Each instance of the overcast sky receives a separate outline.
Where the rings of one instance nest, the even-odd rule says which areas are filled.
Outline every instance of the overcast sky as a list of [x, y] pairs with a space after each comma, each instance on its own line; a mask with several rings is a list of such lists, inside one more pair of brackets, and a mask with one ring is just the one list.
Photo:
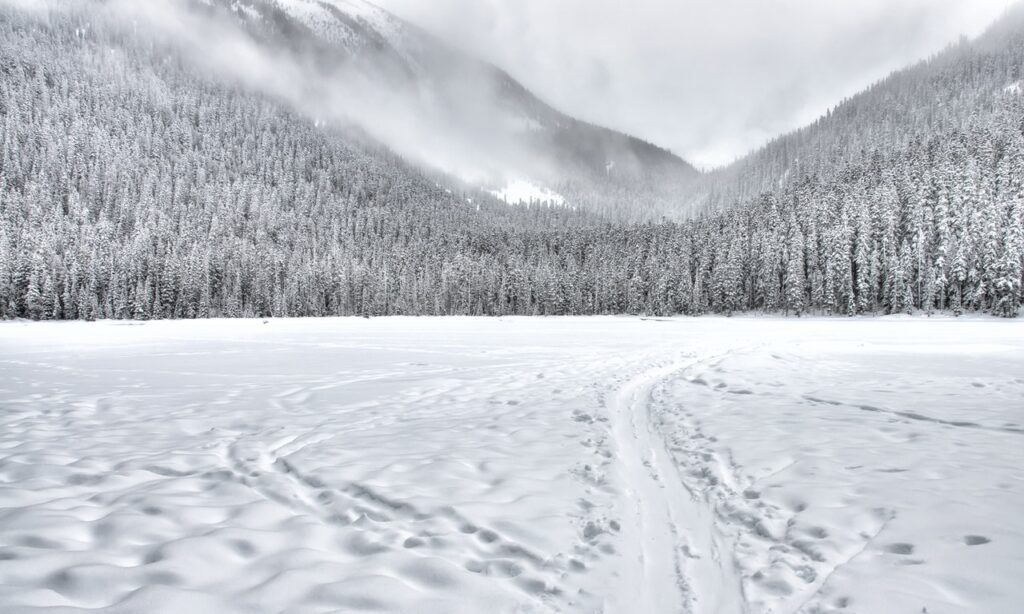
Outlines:
[[628, 132], [672, 150], [701, 167], [726, 164], [772, 137], [808, 123], [846, 96], [910, 62], [926, 57], [962, 35], [976, 36], [1014, 0], [377, 0], [378, 4], [421, 25], [457, 45], [503, 67], [548, 102], [577, 117]]

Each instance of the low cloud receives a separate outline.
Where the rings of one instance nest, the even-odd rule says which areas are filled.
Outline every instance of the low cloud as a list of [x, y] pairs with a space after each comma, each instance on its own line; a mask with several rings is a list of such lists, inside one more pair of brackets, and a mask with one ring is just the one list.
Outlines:
[[634, 134], [674, 150], [702, 167], [725, 164], [777, 135], [810, 122], [836, 103], [896, 69], [935, 52], [964, 34], [976, 35], [1014, 0], [860, 0], [853, 2], [822, 0], [556, 0], [377, 0], [382, 6], [507, 69], [535, 92], [570, 114]]
[[199, 68], [285, 103], [300, 114], [323, 125], [355, 128], [411, 160], [475, 183], [499, 183], [509, 178], [502, 175], [510, 169], [521, 169], [531, 164], [530, 155], [515, 137], [515, 125], [506, 130], [494, 127], [494, 118], [502, 113], [494, 84], [474, 73], [480, 66], [454, 60], [442, 67], [443, 79], [426, 84], [401, 72], [409, 68], [391, 57], [379, 57], [366, 50], [345, 62], [343, 54], [333, 53], [326, 62], [314, 49], [285, 42], [277, 45], [256, 37], [228, 12], [196, 12], [195, 5], [183, 0], [108, 0], [106, 7], [112, 17], [141, 25], [164, 43], [178, 49]]

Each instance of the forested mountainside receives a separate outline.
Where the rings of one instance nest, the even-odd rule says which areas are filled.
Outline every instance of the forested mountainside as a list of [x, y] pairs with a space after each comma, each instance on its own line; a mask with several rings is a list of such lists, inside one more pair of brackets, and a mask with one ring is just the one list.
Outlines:
[[[217, 33], [238, 28], [274, 52], [276, 66], [285, 58], [304, 69], [287, 87], [304, 90], [306, 116], [330, 116], [332, 108], [345, 107], [351, 120], [402, 154], [416, 152], [419, 163], [498, 187], [509, 180], [524, 179], [569, 198], [575, 205], [619, 219], [655, 218], [678, 207], [682, 193], [698, 174], [692, 166], [670, 152], [636, 138], [575, 119], [551, 107], [501, 69], [466, 54], [413, 25], [363, 0], [188, 0], [207, 22], [217, 23]], [[351, 103], [351, 87], [338, 92], [322, 86], [323, 82], [350, 83], [357, 80], [365, 86], [357, 94], [369, 98], [387, 98], [388, 102], [366, 109]], [[420, 141], [434, 141], [445, 153], [422, 154]], [[381, 124], [403, 123], [410, 134], [395, 135]], [[192, 43], [207, 53], [204, 43]]]
[[[1020, 311], [1024, 231], [1024, 103], [1018, 87], [1024, 29], [1010, 17], [997, 27], [1001, 42], [986, 49], [991, 63], [1007, 67], [1004, 87], [979, 93], [967, 80], [961, 96], [981, 101], [966, 120], [898, 130], [913, 137], [866, 143], [862, 154], [794, 172], [781, 188], [689, 221], [637, 224], [614, 223], [578, 208], [509, 207], [478, 191], [460, 191], [455, 183], [419, 169], [388, 150], [338, 129], [324, 128], [256, 90], [218, 81], [138, 31], [102, 22], [83, 11], [37, 12], [0, 4], [0, 317], [45, 319], [427, 314], [731, 313], [739, 310], [848, 314], [944, 309], [1014, 315]], [[877, 117], [864, 117], [863, 131], [876, 130]]]
[[726, 167], [706, 174], [688, 197], [696, 209], [717, 210], [781, 189], [806, 177], [829, 173], [843, 164], [864, 164], [878, 152], [892, 152], [906, 149], [927, 136], [969, 130], [979, 122], [979, 118], [997, 112], [1005, 92], [1019, 92], [1024, 55], [1021, 30], [1024, 25], [1024, 4], [1018, 4], [977, 40], [963, 39], [931, 58], [897, 72], [837, 105], [825, 115], [810, 125], [775, 139], [762, 148]]

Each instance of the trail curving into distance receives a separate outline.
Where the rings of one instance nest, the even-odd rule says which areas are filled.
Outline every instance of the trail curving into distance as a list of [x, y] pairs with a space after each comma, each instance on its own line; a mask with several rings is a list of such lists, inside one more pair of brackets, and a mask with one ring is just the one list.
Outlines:
[[652, 368], [631, 379], [615, 393], [611, 404], [614, 442], [618, 451], [620, 476], [624, 484], [625, 544], [623, 586], [611, 608], [615, 612], [633, 611], [737, 614], [745, 612], [740, 581], [729, 548], [717, 530], [713, 512], [697, 492], [686, 486], [663, 438], [652, 421], [653, 389], [666, 379], [680, 376], [694, 366], [712, 361], [717, 357], [706, 357]]

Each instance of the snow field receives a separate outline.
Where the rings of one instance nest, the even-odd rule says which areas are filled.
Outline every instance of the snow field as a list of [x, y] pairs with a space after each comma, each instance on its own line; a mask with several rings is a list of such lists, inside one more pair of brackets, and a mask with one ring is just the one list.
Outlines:
[[521, 179], [508, 182], [503, 188], [489, 192], [495, 197], [509, 204], [547, 204], [561, 206], [565, 202], [564, 197], [546, 188], [541, 187]]
[[981, 319], [782, 320], [761, 318], [659, 320], [622, 318], [416, 318], [118, 323], [5, 323], [0, 326], [0, 612], [315, 612], [358, 611], [410, 612], [1014, 612], [1024, 598], [1017, 571], [1024, 566], [1024, 531], [1021, 526], [1024, 416], [1024, 325]]

